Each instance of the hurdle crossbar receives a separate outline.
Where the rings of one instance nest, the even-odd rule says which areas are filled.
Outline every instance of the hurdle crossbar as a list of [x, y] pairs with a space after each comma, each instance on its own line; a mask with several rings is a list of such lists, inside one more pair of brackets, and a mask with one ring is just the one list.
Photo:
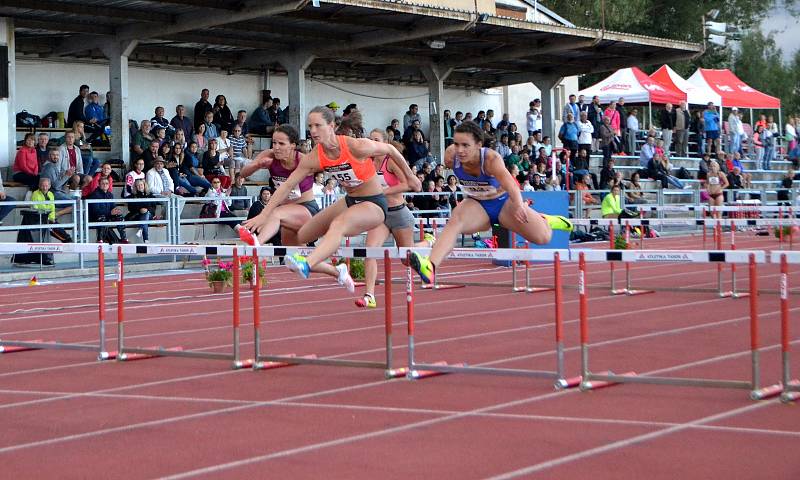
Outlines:
[[67, 342], [55, 340], [22, 340], [0, 339], [0, 353], [8, 353], [35, 350], [65, 350], [97, 352], [97, 359], [101, 361], [114, 359], [114, 352], [109, 352], [106, 348], [106, 314], [105, 291], [105, 254], [110, 252], [110, 245], [99, 243], [76, 244], [46, 243], [0, 243], [0, 254], [20, 254], [24, 253], [47, 254], [96, 254], [98, 265], [97, 281], [98, 289], [98, 340], [96, 344]]
[[[408, 340], [408, 364], [407, 377], [411, 379], [421, 378], [433, 374], [458, 373], [484, 374], [554, 379], [556, 388], [563, 388], [569, 384], [564, 372], [563, 315], [563, 290], [561, 276], [561, 258], [569, 258], [569, 251], [563, 250], [498, 249], [498, 250], [481, 250], [477, 252], [470, 252], [470, 255], [479, 253], [481, 258], [498, 258], [503, 260], [553, 262], [554, 280], [555, 311], [554, 325], [556, 345], [555, 370], [550, 371], [525, 369], [470, 366], [464, 363], [450, 364], [439, 362], [422, 362], [417, 360], [415, 338], [415, 319], [413, 278], [410, 266], [406, 267], [406, 289]], [[400, 248], [399, 250], [409, 256], [412, 249]], [[465, 252], [456, 252], [459, 259]]]
[[[745, 389], [751, 391], [751, 398], [756, 398], [760, 383], [760, 371], [758, 321], [758, 289], [757, 264], [767, 262], [765, 251], [720, 251], [716, 252], [694, 251], [681, 252], [669, 251], [618, 251], [574, 250], [570, 253], [579, 261], [579, 290], [581, 361], [581, 390], [591, 390], [594, 381], [617, 383], [636, 383], [662, 385]], [[750, 297], [750, 324], [751, 377], [749, 381], [702, 378], [687, 378], [649, 375], [615, 374], [611, 373], [605, 374], [591, 372], [589, 360], [589, 330], [588, 291], [586, 284], [587, 261], [600, 261], [621, 260], [633, 262], [659, 262], [702, 263], [723, 262], [749, 264]]]
[[[668, 218], [658, 219], [637, 218], [622, 220], [632, 226], [714, 226], [723, 219], [709, 218]], [[723, 220], [726, 224], [740, 227], [775, 226], [786, 226], [788, 219], [772, 218], [734, 218]], [[596, 218], [592, 219], [569, 219], [575, 226], [610, 226], [622, 224], [620, 220], [611, 218]]]
[[[256, 347], [253, 367], [257, 370], [271, 367], [275, 365], [316, 365], [383, 369], [386, 378], [394, 378], [396, 373], [394, 368], [392, 338], [392, 302], [391, 259], [398, 258], [395, 250], [378, 247], [345, 247], [337, 250], [336, 255], [343, 258], [377, 259], [381, 257], [384, 261], [385, 277], [384, 288], [385, 300], [384, 304], [385, 314], [385, 341], [386, 349], [384, 361], [372, 361], [343, 359], [320, 357], [315, 354], [303, 355], [283, 355], [264, 353], [261, 345], [264, 337], [259, 324], [256, 328]], [[289, 254], [294, 251], [306, 255], [314, 248], [296, 247], [258, 247], [252, 249], [254, 253], [263, 256], [277, 256]]]

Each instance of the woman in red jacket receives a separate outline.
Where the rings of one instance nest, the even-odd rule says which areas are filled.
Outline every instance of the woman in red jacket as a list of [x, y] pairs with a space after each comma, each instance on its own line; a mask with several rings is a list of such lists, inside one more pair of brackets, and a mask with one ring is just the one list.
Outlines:
[[12, 180], [24, 184], [32, 190], [37, 190], [39, 181], [39, 167], [35, 143], [35, 136], [31, 133], [25, 134], [24, 144], [17, 152], [12, 170], [13, 170]]

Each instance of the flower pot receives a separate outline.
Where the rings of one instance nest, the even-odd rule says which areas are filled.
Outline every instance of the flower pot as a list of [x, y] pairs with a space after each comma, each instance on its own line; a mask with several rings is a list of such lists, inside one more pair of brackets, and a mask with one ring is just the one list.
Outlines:
[[223, 281], [214, 281], [210, 283], [210, 284], [212, 291], [212, 292], [216, 294], [225, 292], [225, 282]]

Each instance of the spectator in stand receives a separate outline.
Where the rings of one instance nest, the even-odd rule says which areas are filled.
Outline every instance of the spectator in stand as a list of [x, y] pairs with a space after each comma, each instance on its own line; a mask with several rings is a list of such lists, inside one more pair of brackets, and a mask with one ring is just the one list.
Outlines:
[[636, 149], [636, 140], [639, 135], [640, 127], [638, 117], [638, 110], [634, 108], [628, 112], [628, 116], [626, 120], [627, 136], [628, 142], [626, 146], [626, 149], [629, 154], [634, 154]]
[[211, 186], [210, 182], [203, 176], [203, 171], [198, 154], [198, 145], [192, 141], [189, 145], [188, 151], [183, 152], [183, 157], [179, 168], [182, 175], [189, 183], [193, 187], [200, 187], [202, 190], [199, 196], [205, 196], [206, 192]]
[[219, 128], [221, 137], [223, 130], [230, 133], [233, 128], [233, 114], [228, 106], [228, 101], [225, 97], [225, 95], [218, 95], [214, 100], [214, 107], [211, 109], [214, 114], [214, 122]]
[[656, 153], [655, 144], [655, 138], [648, 136], [645, 143], [642, 147], [640, 154], [639, 165], [643, 168], [649, 169], [649, 165]]
[[322, 201], [323, 209], [335, 203], [338, 199], [337, 183], [335, 178], [332, 177], [327, 179], [323, 188], [323, 194]]
[[185, 174], [181, 171], [180, 167], [184, 162], [186, 157], [182, 144], [176, 144], [174, 148], [170, 148], [168, 143], [161, 146], [161, 158], [165, 158], [165, 166], [175, 187], [175, 193], [182, 196], [195, 196], [196, 192], [195, 188], [188, 180]]
[[[614, 167], [615, 163], [613, 159], [611, 159], [606, 166], [601, 169], [600, 180], [599, 184], [595, 183], [598, 189], [604, 189], [609, 188], [610, 183], [617, 178], [617, 172]], [[595, 180], [594, 176], [592, 180]]]
[[[568, 103], [563, 106], [561, 117], [562, 121], [568, 121], [572, 122], [579, 118], [580, 109], [576, 101], [577, 98], [575, 94], [571, 94], [568, 98]], [[572, 113], [572, 120], [568, 120], [568, 115]]]
[[800, 142], [796, 142], [795, 147], [788, 152], [788, 160], [792, 163], [792, 168], [796, 169], [800, 169]]
[[268, 111], [268, 113], [273, 124], [273, 125], [277, 126], [284, 123], [284, 118], [283, 112], [280, 108], [280, 99], [276, 97], [272, 99], [272, 104]]
[[603, 156], [603, 165], [607, 165], [612, 156], [616, 136], [611, 125], [611, 117], [607, 116], [604, 116], [602, 122], [599, 133], [599, 143]]
[[230, 187], [231, 183], [231, 177], [227, 176], [223, 168], [223, 164], [220, 157], [220, 154], [217, 150], [217, 139], [211, 139], [208, 144], [208, 150], [204, 152], [202, 161], [203, 173], [206, 179], [211, 182], [216, 178], [220, 179], [222, 187], [226, 189]]
[[48, 161], [49, 153], [49, 149], [48, 145], [49, 141], [49, 137], [47, 133], [42, 132], [38, 134], [36, 146], [37, 160], [39, 164], [40, 168]]
[[312, 189], [315, 200], [317, 202], [319, 209], [323, 208], [322, 200], [324, 187], [324, 181], [325, 181], [323, 172], [316, 172], [314, 176], [314, 182], [312, 186]]
[[627, 186], [625, 190], [626, 198], [626, 203], [637, 204], [646, 204], [647, 202], [644, 196], [643, 190], [640, 183], [640, 176], [639, 172], [634, 172], [631, 176], [630, 181]]
[[737, 107], [733, 107], [728, 117], [729, 147], [729, 153], [738, 152], [742, 151], [742, 133], [744, 132], [742, 122], [739, 116], [739, 112]]
[[[625, 106], [625, 101], [623, 97], [620, 97], [616, 103], [616, 109], [619, 115], [620, 123], [622, 123], [627, 117]], [[622, 141], [620, 146], [622, 147], [628, 144], [627, 133], [626, 129], [622, 129], [618, 135], [621, 135], [621, 139]], [[633, 156], [634, 152], [627, 152]], [[623, 126], [621, 124], [620, 128]]]
[[454, 126], [454, 121], [451, 117], [451, 113], [450, 110], [445, 110], [443, 116], [442, 122], [443, 130], [443, 136], [445, 143], [445, 148], [446, 148], [453, 143]]
[[24, 143], [19, 149], [16, 154], [13, 169], [12, 179], [16, 182], [24, 184], [31, 190], [35, 190], [39, 185], [39, 164], [35, 145], [36, 141], [33, 133], [27, 133], [24, 138]]
[[451, 209], [455, 208], [458, 203], [459, 197], [460, 188], [458, 184], [458, 180], [456, 176], [451, 174], [447, 176], [446, 183], [441, 190], [446, 194], [447, 200]]
[[250, 147], [242, 134], [241, 127], [235, 125], [233, 128], [233, 135], [228, 139], [231, 147], [231, 162], [235, 174], [248, 162], [251, 157]]
[[174, 133], [175, 129], [165, 117], [165, 109], [161, 106], [157, 106], [154, 111], [154, 117], [151, 118], [151, 125], [154, 130], [159, 127], [165, 129], [165, 136], [171, 138]]
[[621, 188], [619, 184], [615, 184], [610, 187], [610, 191], [603, 199], [601, 206], [601, 214], [603, 218], [616, 218], [620, 220], [627, 218], [632, 218], [637, 216], [628, 210], [623, 210], [621, 204]]
[[60, 160], [60, 172], [69, 172], [68, 176], [70, 177], [74, 174], [79, 174], [81, 178], [81, 182], [86, 182], [90, 181], [89, 177], [84, 177], [83, 164], [80, 149], [75, 146], [75, 134], [73, 131], [69, 131], [64, 134], [65, 143], [59, 149], [61, 159]]
[[154, 167], [155, 161], [159, 156], [160, 141], [157, 139], [153, 139], [150, 143], [148, 150], [145, 151], [142, 157], [145, 163], [144, 171], [147, 172]]
[[510, 173], [517, 185], [517, 189], [521, 190], [521, 186], [519, 178], [520, 178], [521, 174], [519, 168], [516, 164], [513, 164], [509, 170]]
[[605, 110], [604, 113], [604, 118], [609, 118], [610, 126], [612, 130], [615, 135], [620, 136], [621, 134], [621, 117], [619, 112], [617, 108], [616, 102], [611, 102]]
[[655, 150], [655, 154], [660, 155], [666, 157], [668, 157], [667, 153], [665, 150], [664, 146], [664, 142], [661, 138], [656, 140]]
[[473, 120], [473, 116], [471, 112], [467, 112], [464, 117], [464, 121], [468, 121]]
[[670, 166], [667, 159], [662, 155], [656, 154], [649, 162], [648, 168], [651, 178], [661, 181], [662, 188], [666, 188], [670, 185], [678, 189], [682, 189], [686, 187], [680, 180], [670, 174]]
[[198, 126], [203, 123], [206, 117], [206, 112], [212, 111], [212, 106], [208, 101], [210, 94], [208, 89], [203, 89], [201, 92], [201, 97], [199, 101], [195, 104], [193, 114], [194, 129], [197, 130]]
[[[589, 186], [590, 178], [587, 174], [586, 176], [576, 178], [575, 186], [575, 190], [579, 191], [583, 202], [584, 206], [589, 206], [601, 203], [589, 192], [590, 188]], [[584, 217], [588, 218], [588, 210], [584, 213]]]
[[766, 115], [762, 114], [760, 115], [759, 116], [759, 120], [755, 123], [755, 127], [763, 126], [765, 129], [767, 126], [767, 119]]
[[429, 152], [425, 144], [421, 130], [415, 130], [410, 141], [407, 145], [405, 150], [406, 158], [410, 165], [416, 165], [419, 170], [427, 159]]
[[496, 130], [495, 128], [496, 135], [500, 136], [504, 133], [508, 133], [511, 123], [509, 119], [509, 113], [504, 113], [500, 122], [496, 126]]
[[695, 152], [701, 157], [705, 152], [705, 129], [704, 125], [703, 112], [698, 110], [694, 112], [690, 126], [690, 132], [695, 136], [696, 148]]
[[69, 104], [66, 128], [72, 128], [74, 122], [78, 120], [84, 120], [84, 110], [86, 98], [89, 93], [89, 85], [81, 85], [79, 89], [79, 95]]
[[798, 139], [797, 131], [796, 118], [790, 114], [787, 119], [785, 126], [785, 139], [787, 142], [787, 153], [793, 150], [797, 144], [797, 137]]
[[720, 139], [720, 118], [713, 103], [714, 102], [708, 102], [706, 110], [703, 112], [704, 128], [704, 132], [706, 140], [706, 151], [711, 152], [713, 144], [716, 153], [721, 152]]
[[522, 136], [519, 132], [516, 124], [512, 122], [513, 123], [509, 123], [508, 133], [509, 135], [509, 141], [514, 140], [518, 145], [523, 146], [523, 140]]
[[738, 168], [742, 176], [744, 188], [750, 188], [752, 176], [744, 167], [741, 162], [741, 155], [738, 151], [732, 154], [727, 156], [726, 161], [729, 172], [732, 172], [734, 168]]
[[[581, 178], [587, 175], [591, 176], [593, 185], [597, 185], [597, 179], [596, 175], [590, 171], [590, 158], [589, 151], [585, 148], [581, 148], [575, 158], [571, 160], [571, 166], [573, 170], [573, 184], [576, 178]], [[571, 184], [569, 188], [573, 188]]]
[[594, 130], [592, 123], [588, 119], [588, 111], [581, 111], [580, 116], [580, 120], [578, 123], [579, 130], [578, 143], [578, 149], [584, 149], [588, 152], [591, 152], [592, 146], [592, 141]]
[[168, 142], [170, 146], [174, 148], [176, 145], [180, 145], [184, 151], [188, 148], [188, 144], [185, 136], [182, 130], [175, 130], [175, 134], [170, 142]]
[[398, 142], [402, 142], [403, 138], [403, 132], [400, 131], [399, 126], [399, 119], [393, 119], [390, 124], [386, 129], [387, 134], [390, 141]]
[[142, 157], [149, 148], [151, 143], [155, 138], [151, 133], [151, 125], [149, 120], [142, 120], [140, 126], [140, 130], [134, 135], [132, 143], [132, 149], [134, 154], [132, 160], [134, 160]]
[[488, 148], [494, 148], [496, 142], [491, 123], [490, 123], [484, 119], [483, 126], [482, 128], [484, 133], [484, 146]]
[[261, 105], [254, 110], [250, 117], [249, 124], [249, 128], [250, 132], [261, 135], [271, 135], [275, 127], [275, 126], [270, 117], [270, 113], [269, 112], [273, 104], [271, 97], [265, 97]]
[[[724, 201], [723, 194], [723, 190], [728, 187], [728, 182], [727, 178], [720, 170], [719, 164], [715, 161], [711, 161], [709, 164], [708, 178], [706, 184], [707, 192], [709, 196], [709, 207], [718, 207], [723, 205]], [[721, 218], [721, 212], [717, 211], [718, 212], [712, 212], [712, 217], [717, 218]]]
[[[559, 132], [559, 138], [563, 144], [564, 148], [568, 149], [573, 157], [577, 154], [578, 144], [578, 138], [580, 131], [579, 125], [575, 122], [575, 118], [572, 113], [568, 113], [565, 118], [567, 119], [562, 125]], [[571, 97], [574, 102], [574, 96], [573, 94]]]
[[675, 127], [675, 112], [671, 103], [666, 103], [664, 110], [660, 111], [659, 117], [661, 129], [661, 138], [664, 142], [664, 148], [667, 154], [669, 154], [672, 142], [672, 138]]
[[690, 124], [690, 117], [687, 109], [687, 105], [685, 101], [681, 101], [676, 109], [675, 108], [671, 116], [673, 125], [673, 137], [675, 145], [675, 149], [677, 157], [688, 157], [688, 152], [687, 148], [688, 144], [688, 131]]
[[214, 113], [210, 111], [205, 113], [205, 119], [204, 123], [205, 127], [204, 135], [207, 142], [213, 138], [218, 138], [218, 133], [219, 131], [217, 126], [214, 122]]
[[49, 178], [51, 189], [56, 200], [70, 200], [72, 197], [64, 190], [69, 178], [66, 172], [62, 172], [59, 167], [60, 161], [60, 154], [58, 150], [54, 148], [48, 151], [48, 160], [40, 167], [40, 178]]
[[[89, 203], [89, 222], [103, 222], [112, 224], [121, 222], [123, 221], [122, 210], [115, 205], [113, 193], [111, 189], [108, 176], [99, 180], [98, 187], [87, 197], [94, 200], [99, 199], [109, 200], [108, 202], [94, 203]], [[126, 236], [125, 227], [117, 224], [116, 228], [119, 234], [120, 243], [128, 243]], [[107, 240], [104, 236], [104, 228], [97, 228], [97, 242]], [[110, 226], [105, 228], [113, 228]]]
[[134, 161], [133, 170], [127, 173], [125, 180], [125, 186], [123, 192], [123, 198], [131, 197], [134, 193], [134, 188], [136, 180], [145, 180], [144, 167], [145, 163], [144, 159], [139, 159]]
[[405, 114], [403, 120], [403, 127], [406, 131], [412, 124], [415, 120], [421, 124], [421, 117], [418, 111], [419, 109], [417, 104], [411, 104], [408, 110]]
[[600, 129], [603, 123], [604, 112], [600, 102], [600, 96], [594, 95], [588, 109], [588, 118], [594, 128], [592, 147], [592, 151], [600, 151]]
[[[779, 205], [784, 206], [791, 206], [791, 190], [793, 187], [793, 182], [795, 174], [794, 170], [789, 169], [781, 181], [781, 189], [777, 191], [777, 198]], [[2, 210], [0, 210], [0, 220], [2, 220]]]
[[[247, 189], [244, 185], [244, 177], [240, 173], [236, 173], [234, 184], [230, 190], [230, 197], [249, 197]], [[231, 206], [231, 210], [245, 210], [249, 209], [249, 200], [239, 199], [241, 200], [233, 200]]]
[[480, 127], [485, 131], [484, 126], [484, 125], [486, 118], [486, 114], [484, 110], [480, 110], [477, 114], [477, 115], [474, 121]]
[[764, 144], [763, 140], [765, 135], [765, 129], [764, 125], [758, 125], [753, 135], [752, 139], [752, 143], [755, 153], [755, 159], [757, 168], [763, 169], [764, 151]]
[[[157, 202], [137, 202], [128, 204], [129, 213], [125, 216], [125, 221], [149, 221], [152, 219], [158, 219], [156, 216], [156, 210]], [[155, 199], [156, 197], [149, 191], [147, 183], [144, 179], [137, 179], [134, 184], [133, 188], [133, 192], [130, 198], [137, 199]], [[149, 224], [141, 224], [135, 235], [142, 239], [144, 243], [149, 243]]]
[[196, 132], [193, 137], [194, 141], [198, 148], [198, 151], [202, 153], [207, 149], [207, 139], [205, 135], [206, 127], [205, 123], [201, 123], [197, 128]]
[[[271, 191], [269, 186], [263, 186], [260, 190], [258, 198], [251, 206], [249, 209], [247, 216], [248, 219], [254, 218], [260, 214], [268, 203], [271, 197]], [[321, 174], [323, 172], [317, 172]], [[271, 242], [265, 242], [268, 243], [273, 243]]]
[[504, 162], [509, 170], [514, 166], [516, 166], [518, 171], [521, 173], [523, 172], [523, 168], [522, 159], [519, 154], [519, 146], [515, 145], [511, 148], [511, 152], [505, 159], [504, 157]]
[[[409, 127], [404, 130], [402, 140], [407, 149], [411, 141], [414, 133], [418, 131], [421, 133], [421, 124], [419, 120], [414, 120]], [[423, 138], [424, 140], [424, 133]]]
[[761, 140], [763, 147], [763, 152], [762, 170], [771, 170], [771, 162], [774, 158], [775, 154], [775, 139], [776, 135], [773, 131], [775, 124], [768, 121], [767, 128], [763, 129]]
[[507, 134], [503, 134], [500, 138], [500, 143], [496, 144], [495, 149], [501, 157], [505, 160], [511, 154], [511, 150], [509, 146], [509, 139]]
[[14, 202], [17, 200], [11, 196], [6, 194], [3, 184], [2, 180], [2, 176], [0, 173], [0, 225], [2, 225], [4, 218], [14, 210], [15, 206], [10, 202]]
[[189, 118], [185, 116], [186, 112], [184, 105], [176, 105], [176, 115], [171, 119], [170, 124], [176, 133], [179, 131], [183, 132], [184, 138], [187, 139], [192, 137], [194, 131], [194, 127], [192, 122]]
[[[211, 181], [211, 188], [206, 194], [206, 198], [214, 199], [214, 218], [231, 218], [237, 216], [229, 210], [231, 208], [230, 191], [223, 188], [219, 178], [216, 178]], [[237, 221], [229, 221], [227, 222], [219, 222], [229, 226], [230, 228], [235, 229], [239, 222]]]
[[745, 188], [745, 184], [743, 176], [739, 168], [735, 166], [727, 176], [728, 184], [728, 189], [732, 190], [731, 195], [730, 201], [735, 202], [737, 199], [737, 193], [734, 191]]
[[542, 120], [541, 107], [541, 103], [540, 99], [536, 99], [529, 103], [529, 110], [526, 114], [526, 127], [529, 138], [537, 132], [541, 132], [541, 124]]
[[[30, 200], [33, 202], [47, 202], [41, 204], [33, 205], [32, 209], [40, 210], [47, 213], [47, 223], [50, 225], [57, 225], [56, 216], [66, 213], [62, 211], [56, 212], [55, 200], [55, 195], [50, 189], [51, 186], [49, 178], [45, 177], [39, 179], [38, 189], [33, 192]], [[49, 229], [51, 236], [64, 243], [72, 243], [72, 238], [64, 229], [57, 227]]]
[[93, 176], [91, 180], [82, 190], [82, 196], [85, 198], [89, 197], [97, 188], [101, 179], [108, 179], [109, 185], [109, 189], [113, 190], [113, 180], [111, 176], [112, 171], [112, 167], [110, 163], [104, 163], [99, 171]]
[[[83, 170], [86, 175], [93, 176], [100, 165], [100, 160], [93, 157], [93, 150], [91, 144], [87, 139], [84, 131], [85, 125], [81, 120], [74, 122], [72, 131], [75, 133], [75, 144], [81, 151]], [[63, 137], [62, 140], [66, 140]]]
[[488, 122], [491, 128], [492, 132], [496, 131], [493, 119], [494, 115], [494, 110], [490, 109], [489, 108], [486, 112], [485, 123], [487, 123]]
[[154, 167], [146, 172], [146, 180], [149, 189], [152, 194], [157, 197], [169, 197], [175, 194], [175, 186], [167, 170], [164, 168], [165, 162], [163, 158], [159, 157], [154, 161]]
[[88, 101], [85, 107], [83, 116], [85, 124], [85, 131], [91, 134], [87, 141], [90, 143], [94, 142], [97, 138], [103, 134], [104, 127], [108, 125], [109, 121], [105, 113], [104, 109], [99, 103], [99, 93], [93, 90], [88, 97]]
[[234, 131], [238, 125], [239, 129], [240, 127], [242, 137], [247, 137], [249, 133], [249, 129], [247, 119], [247, 114], [246, 110], [239, 110], [237, 113], [237, 117], [236, 121], [234, 125]]

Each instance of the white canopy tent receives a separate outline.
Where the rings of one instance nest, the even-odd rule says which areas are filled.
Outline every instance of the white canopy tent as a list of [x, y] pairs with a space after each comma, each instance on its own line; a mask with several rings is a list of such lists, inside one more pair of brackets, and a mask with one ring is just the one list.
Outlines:
[[713, 102], [716, 105], [721, 107], [723, 98], [706, 84], [697, 84], [691, 83], [676, 73], [672, 68], [667, 65], [662, 65], [657, 71], [650, 75], [651, 78], [668, 87], [687, 94], [687, 103], [697, 105], [705, 105], [709, 102]]

